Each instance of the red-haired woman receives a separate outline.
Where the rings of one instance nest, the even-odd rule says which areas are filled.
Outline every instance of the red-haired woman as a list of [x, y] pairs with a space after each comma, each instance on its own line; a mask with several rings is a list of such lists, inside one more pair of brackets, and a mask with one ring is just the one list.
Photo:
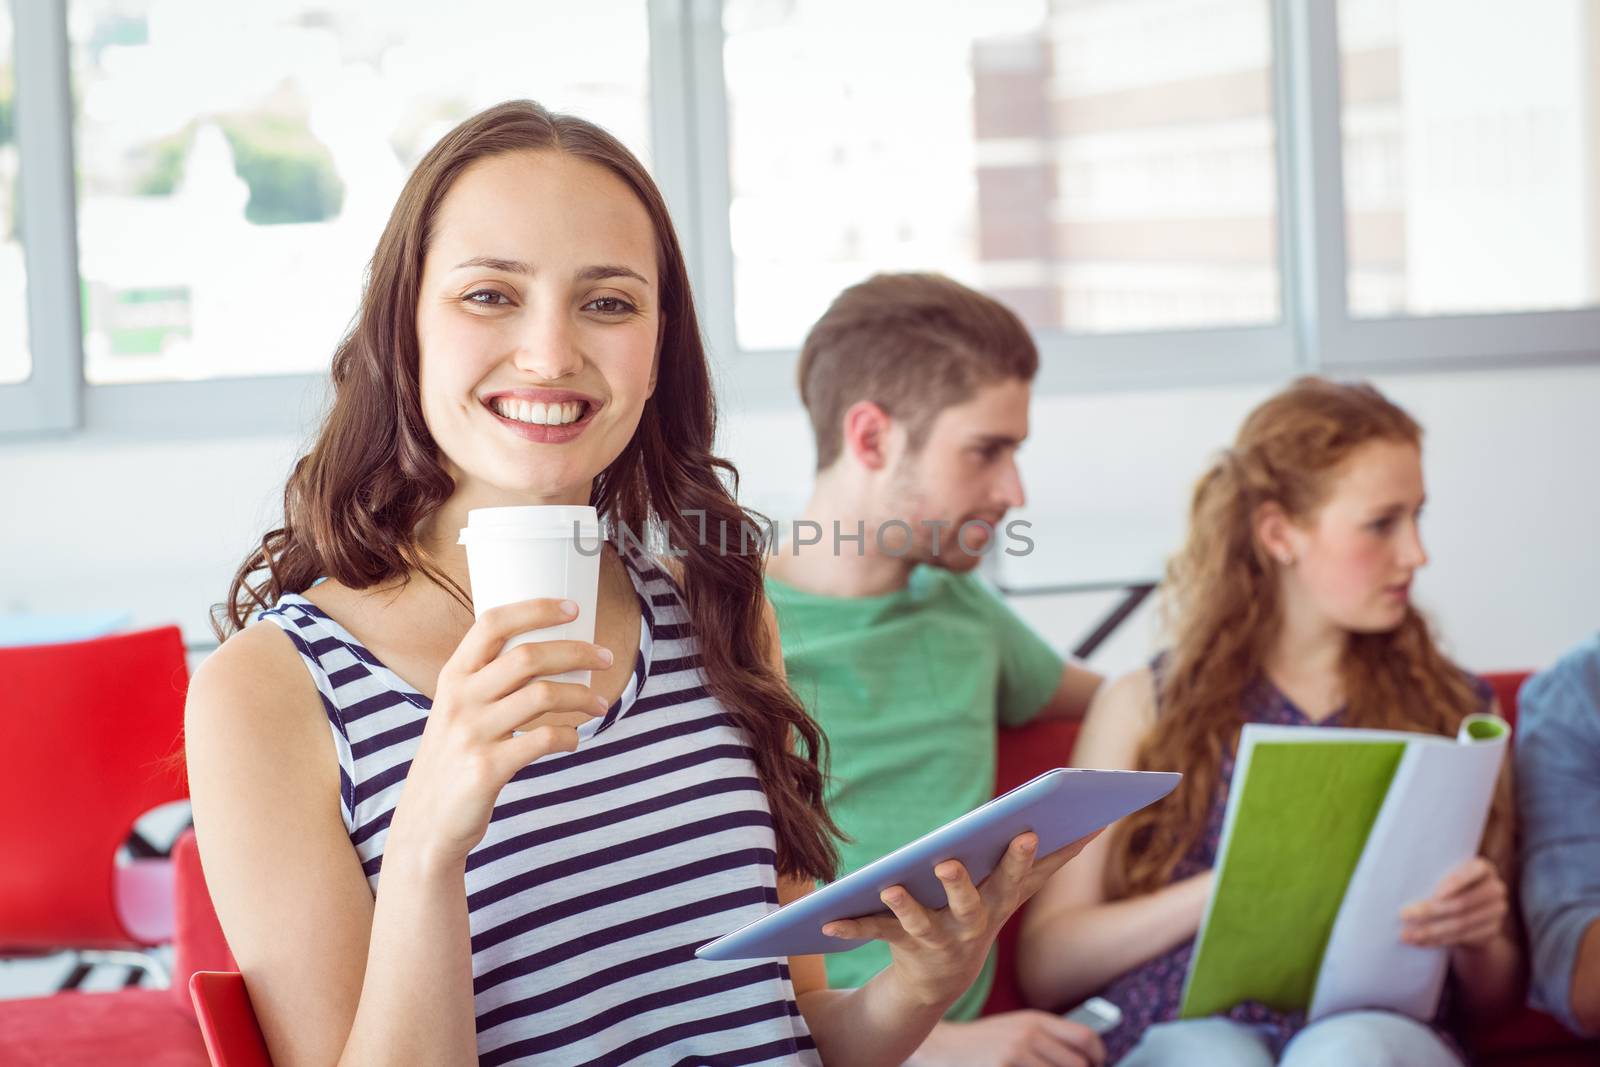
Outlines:
[[[1033, 837], [1023, 836], [982, 888], [946, 863], [950, 907], [930, 913], [895, 887], [885, 893], [889, 914], [841, 925], [840, 934], [883, 937], [895, 948], [895, 967], [861, 990], [828, 991], [817, 957], [716, 963], [695, 959], [696, 947], [800, 895], [834, 869], [833, 827], [822, 806], [821, 736], [786, 685], [762, 584], [760, 548], [729, 553], [697, 531], [747, 521], [725, 485], [733, 469], [713, 454], [713, 394], [681, 253], [659, 191], [626, 148], [594, 125], [519, 101], [487, 110], [445, 135], [412, 174], [378, 243], [357, 321], [334, 355], [332, 411], [287, 482], [283, 521], [239, 568], [225, 610], [226, 640], [193, 679], [186, 735], [197, 834], [218, 913], [278, 1066], [336, 1063], [901, 1063], [978, 972], [1000, 923], [1071, 851], [1032, 863]], [[665, 528], [684, 555], [671, 573], [625, 537], [602, 552], [595, 642], [537, 642], [499, 654], [506, 636], [571, 619], [574, 605], [538, 600], [491, 610], [474, 623], [459, 532], [473, 506], [593, 504], [613, 531]], [[591, 687], [537, 680], [571, 669], [593, 671]]]
[[[1414, 1067], [1460, 1064], [1445, 1020], [1433, 1028], [1389, 1012], [1351, 1012], [1314, 1023], [1249, 1002], [1206, 1020], [1175, 1021], [1194, 940], [1208, 898], [1239, 733], [1244, 723], [1390, 728], [1454, 736], [1463, 716], [1490, 709], [1489, 689], [1442, 656], [1408, 596], [1413, 575], [1426, 561], [1417, 525], [1424, 500], [1419, 425], [1371, 387], [1304, 378], [1260, 405], [1194, 491], [1187, 542], [1169, 569], [1173, 646], [1154, 663], [1109, 685], [1089, 713], [1074, 760], [1088, 766], [1180, 770], [1186, 776], [1174, 795], [1117, 825], [1043, 889], [1027, 914], [1020, 965], [1024, 988], [1035, 1003], [1065, 1006], [1097, 991], [1120, 1005], [1125, 1020], [1107, 1039], [1108, 1056], [1128, 1064], [1404, 1064]], [[1507, 913], [1511, 858], [1509, 792], [1501, 781], [1481, 857], [1471, 860], [1400, 917], [1406, 943], [1449, 948], [1454, 1003], [1477, 1018], [1511, 1006], [1522, 955]]]

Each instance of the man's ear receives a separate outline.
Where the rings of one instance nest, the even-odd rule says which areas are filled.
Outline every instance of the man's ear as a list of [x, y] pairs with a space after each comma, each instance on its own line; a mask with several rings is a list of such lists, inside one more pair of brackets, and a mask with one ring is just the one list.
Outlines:
[[1299, 554], [1301, 537], [1299, 528], [1276, 501], [1267, 501], [1257, 507], [1253, 521], [1255, 537], [1270, 557], [1285, 566], [1293, 565]]
[[858, 401], [845, 412], [842, 426], [844, 450], [869, 470], [881, 470], [888, 465], [888, 439], [893, 420], [882, 407], [871, 401]]

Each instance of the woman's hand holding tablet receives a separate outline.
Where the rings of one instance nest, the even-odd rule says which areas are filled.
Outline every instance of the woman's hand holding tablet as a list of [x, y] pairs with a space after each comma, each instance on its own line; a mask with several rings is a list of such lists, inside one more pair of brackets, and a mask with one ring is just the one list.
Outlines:
[[876, 937], [901, 950], [918, 938], [939, 942], [960, 936], [983, 939], [976, 967], [1005, 919], [1105, 826], [1169, 794], [1182, 776], [1172, 773], [1058, 768], [1041, 775], [866, 866], [698, 949], [696, 955], [709, 959], [767, 958], [844, 951]]
[[999, 865], [976, 887], [960, 860], [947, 860], [933, 868], [948, 898], [945, 908], [929, 908], [918, 902], [902, 885], [890, 886], [879, 895], [889, 913], [832, 921], [821, 929], [826, 936], [853, 940], [878, 939], [888, 943], [901, 989], [918, 1003], [943, 1004], [962, 993], [979, 975], [996, 935], [1007, 920], [1045, 881], [1102, 831], [1098, 830], [1036, 860], [1038, 837], [1030, 830], [1012, 839]]

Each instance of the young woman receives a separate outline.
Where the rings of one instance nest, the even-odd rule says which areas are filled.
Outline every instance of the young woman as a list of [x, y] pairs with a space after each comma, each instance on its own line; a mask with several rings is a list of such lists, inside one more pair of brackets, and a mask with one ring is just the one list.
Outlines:
[[[1173, 796], [1114, 827], [1042, 891], [1027, 915], [1019, 965], [1024, 988], [1035, 1003], [1066, 1006], [1098, 991], [1121, 1006], [1125, 1022], [1106, 1041], [1109, 1059], [1127, 1064], [1404, 1064], [1416, 1067], [1460, 1064], [1445, 1026], [1430, 1027], [1395, 1014], [1356, 1011], [1304, 1027], [1304, 1019], [1246, 1002], [1219, 1019], [1174, 1021], [1196, 933], [1208, 898], [1239, 732], [1244, 723], [1393, 728], [1454, 736], [1463, 716], [1490, 708], [1488, 688], [1443, 657], [1408, 597], [1412, 576], [1426, 561], [1417, 526], [1424, 499], [1419, 425], [1370, 387], [1303, 378], [1250, 414], [1235, 443], [1201, 479], [1194, 493], [1187, 543], [1169, 571], [1174, 642], [1169, 652], [1106, 689], [1089, 713], [1074, 760], [1086, 766], [1181, 770], [1186, 776]], [[1476, 1018], [1509, 1006], [1516, 989], [1521, 953], [1506, 915], [1511, 823], [1503, 780], [1482, 852], [1400, 916], [1406, 943], [1449, 948], [1453, 999]]]
[[[733, 470], [711, 454], [715, 410], [681, 253], [660, 195], [635, 158], [598, 127], [518, 101], [476, 115], [438, 143], [408, 181], [376, 250], [358, 320], [333, 359], [333, 409], [286, 486], [284, 521], [241, 566], [226, 606], [228, 639], [193, 679], [187, 729], [195, 824], [217, 910], [278, 1067], [336, 1063], [900, 1063], [977, 973], [999, 924], [1071, 851], [1032, 864], [1032, 835], [1017, 838], [1001, 869], [976, 888], [957, 863], [941, 865], [951, 906], [929, 913], [896, 886], [884, 894], [890, 914], [838, 925], [838, 934], [887, 939], [896, 965], [861, 990], [827, 991], [818, 958], [710, 963], [694, 958], [696, 947], [800, 895], [833, 868], [832, 825], [821, 806], [820, 735], [785, 685], [756, 552], [742, 556], [698, 540], [699, 523], [745, 519], [721, 480]], [[616, 530], [665, 526], [686, 555], [671, 575], [635, 547], [603, 552], [595, 642], [538, 642], [499, 654], [505, 637], [570, 619], [575, 605], [540, 600], [493, 609], [474, 623], [459, 532], [472, 506], [592, 503]], [[536, 680], [571, 669], [593, 670], [591, 687]]]

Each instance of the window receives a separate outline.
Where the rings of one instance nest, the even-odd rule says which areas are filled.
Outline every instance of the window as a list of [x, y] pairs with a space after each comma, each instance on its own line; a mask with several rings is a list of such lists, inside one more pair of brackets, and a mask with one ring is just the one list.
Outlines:
[[1591, 0], [1553, 0], [1524, 4], [1406, 2], [1402, 0], [1344, 0], [1339, 9], [1348, 307], [1354, 317], [1454, 315], [1582, 308], [1600, 303], [1600, 7]]
[[605, 125], [648, 162], [648, 24], [644, 0], [588, 4], [518, 3], [477, 11], [412, 0], [375, 5], [354, 0], [298, 0], [274, 4], [219, 5], [206, 0], [72, 0], [67, 12], [75, 106], [84, 369], [90, 384], [321, 373], [357, 307], [365, 266], [406, 175], [433, 141], [462, 118], [504, 99], [530, 97], [556, 110], [570, 110]]
[[1271, 13], [1268, 0], [1007, 0], [981, 4], [830, 0], [726, 0], [724, 14], [733, 269], [737, 338], [741, 349], [793, 349], [834, 293], [877, 270], [939, 269], [1007, 300], [1037, 330], [1099, 333], [1268, 324], [1281, 319]]
[[0, 1], [0, 384], [18, 383], [29, 379], [31, 368], [27, 331], [26, 274], [20, 230], [21, 215], [18, 202], [19, 155], [15, 135], [15, 79], [13, 71], [14, 37], [9, 4]]
[[357, 308], [366, 263], [405, 176], [429, 144], [460, 118], [497, 101], [524, 96], [601, 122], [650, 163], [674, 213], [727, 404], [792, 407], [796, 350], [810, 325], [839, 290], [880, 270], [941, 270], [1006, 300], [1037, 331], [1043, 392], [1277, 379], [1298, 369], [1343, 374], [1600, 357], [1600, 0], [1451, 4], [1441, 0], [944, 0], [539, 0], [458, 10], [438, 0], [294, 0], [252, 5], [189, 0], [0, 0], [0, 432], [95, 430], [217, 435], [299, 429], [324, 400], [328, 360]]

